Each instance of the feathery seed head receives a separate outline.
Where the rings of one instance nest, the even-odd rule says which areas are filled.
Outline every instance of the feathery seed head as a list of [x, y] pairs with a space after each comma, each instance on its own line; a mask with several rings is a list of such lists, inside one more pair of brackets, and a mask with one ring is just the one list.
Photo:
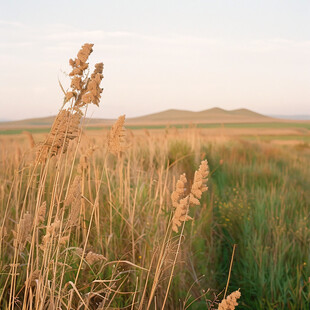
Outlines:
[[203, 192], [207, 190], [206, 184], [209, 171], [207, 160], [201, 162], [198, 170], [195, 173], [193, 185], [192, 185], [190, 194], [184, 197], [185, 187], [187, 182], [185, 174], [182, 174], [177, 182], [175, 191], [171, 194], [172, 205], [176, 208], [172, 220], [172, 230], [178, 233], [178, 227], [180, 227], [181, 223], [192, 219], [188, 214], [190, 204], [191, 205], [200, 205], [199, 199], [201, 198]]
[[70, 59], [69, 63], [72, 68], [72, 72], [68, 75], [72, 77], [71, 86], [72, 90], [65, 94], [65, 103], [74, 97], [76, 99], [73, 107], [79, 108], [85, 106], [86, 104], [93, 103], [98, 106], [100, 101], [101, 94], [103, 90], [100, 88], [100, 84], [103, 78], [102, 71], [103, 73], [103, 63], [96, 63], [94, 71], [89, 79], [86, 75], [85, 71], [88, 67], [88, 63], [86, 63], [90, 54], [92, 51], [93, 44], [86, 43], [82, 47], [78, 53], [76, 60]]
[[55, 219], [55, 221], [48, 226], [47, 225], [46, 231], [46, 235], [44, 235], [42, 239], [42, 243], [40, 246], [41, 250], [43, 250], [43, 251], [47, 249], [49, 243], [50, 244], [52, 242], [53, 238], [55, 238], [58, 236], [61, 224], [61, 222], [59, 219]]
[[88, 252], [85, 258], [86, 262], [91, 265], [98, 261], [107, 259], [103, 256], [104, 255], [93, 253], [95, 252], [89, 251], [91, 252]]
[[95, 64], [95, 69], [91, 76], [91, 78], [96, 78], [94, 77], [98, 74], [97, 73], [101, 74], [103, 73], [103, 69], [104, 67], [103, 63], [99, 63]]
[[176, 188], [171, 195], [172, 205], [175, 207], [177, 207], [180, 199], [181, 198], [184, 196], [185, 188], [187, 181], [185, 173], [181, 175], [180, 176], [180, 177], [176, 184]]
[[89, 56], [93, 50], [92, 48], [94, 44], [85, 43], [80, 50], [77, 55], [78, 61], [79, 59], [82, 63], [86, 63], [87, 60]]
[[194, 205], [200, 205], [199, 199], [201, 198], [203, 191], [207, 191], [206, 182], [208, 181], [207, 177], [209, 173], [209, 169], [208, 165], [207, 160], [205, 160], [201, 162], [201, 163], [198, 170], [195, 172], [193, 185], [192, 186], [190, 196], [190, 203]]
[[14, 246], [19, 248], [20, 251], [23, 251], [25, 247], [26, 243], [31, 241], [31, 234], [33, 223], [33, 218], [31, 214], [26, 213], [20, 220], [18, 224], [17, 225], [17, 230], [13, 231], [14, 241]]
[[69, 192], [64, 204], [66, 206], [71, 205], [68, 221], [67, 223], [68, 227], [76, 226], [78, 224], [80, 215], [81, 201], [81, 176], [76, 176], [71, 186], [70, 187]]
[[82, 81], [80, 76], [74, 76], [71, 81], [71, 87], [72, 89], [81, 90], [82, 88]]
[[238, 300], [241, 296], [241, 294], [239, 290], [237, 290], [226, 297], [226, 299], [223, 299], [221, 303], [219, 305], [218, 310], [234, 310], [237, 305], [238, 307], [237, 298]]
[[124, 139], [125, 133], [124, 125], [125, 119], [125, 115], [121, 115], [112, 127], [108, 135], [108, 148], [109, 152], [117, 156], [121, 154], [126, 148]]
[[47, 139], [44, 143], [40, 145], [37, 154], [37, 158], [40, 162], [44, 162], [48, 157], [50, 153], [50, 157], [58, 155], [61, 151], [61, 149], [64, 154], [66, 152], [69, 144], [69, 141], [75, 139], [78, 135], [78, 127], [80, 122], [81, 116], [81, 112], [77, 111], [73, 113], [67, 110], [61, 110], [57, 116], [53, 124], [50, 132]]
[[45, 200], [39, 208], [37, 214], [37, 221], [36, 219], [37, 225], [38, 225], [43, 222], [44, 222], [45, 218], [46, 210], [46, 202]]
[[95, 69], [87, 85], [86, 91], [85, 92], [82, 97], [82, 101], [87, 104], [91, 103], [91, 102], [98, 106], [100, 101], [101, 94], [103, 90], [100, 88], [100, 84], [103, 78], [103, 76], [101, 73], [103, 69], [103, 65], [101, 62], [100, 64], [96, 64], [97, 67]]

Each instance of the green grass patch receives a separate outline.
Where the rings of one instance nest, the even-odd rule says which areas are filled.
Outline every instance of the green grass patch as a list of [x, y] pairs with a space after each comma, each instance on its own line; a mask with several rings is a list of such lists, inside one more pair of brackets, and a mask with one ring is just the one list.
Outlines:
[[[310, 122], [297, 123], [297, 122], [292, 123], [288, 122], [271, 122], [269, 123], [218, 123], [198, 124], [194, 125], [198, 128], [237, 128], [241, 129], [254, 128], [287, 129], [291, 129], [293, 128], [310, 130]], [[168, 127], [171, 128], [175, 128], [179, 129], [192, 127], [192, 124], [177, 124], [168, 126], [159, 124], [160, 125], [126, 125], [126, 128], [133, 130], [150, 129], [164, 129]], [[24, 131], [28, 131], [32, 133], [42, 133], [49, 132], [50, 127], [40, 127], [38, 128], [28, 128], [4, 129], [0, 130], [0, 135], [9, 135], [20, 134]], [[110, 128], [112, 126], [88, 126], [84, 128], [90, 131], [106, 129]]]
[[20, 129], [10, 129], [0, 130], [0, 135], [16, 135], [21, 134], [25, 131], [27, 131], [31, 133], [48, 133], [50, 130], [50, 128], [24, 128]]

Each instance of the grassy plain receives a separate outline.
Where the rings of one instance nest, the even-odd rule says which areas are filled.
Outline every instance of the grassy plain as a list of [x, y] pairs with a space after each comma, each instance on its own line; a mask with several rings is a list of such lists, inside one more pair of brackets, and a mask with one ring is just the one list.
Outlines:
[[[35, 166], [35, 151], [28, 136], [17, 131], [0, 137], [0, 208], [1, 228], [0, 301], [2, 310], [14, 306], [24, 309], [41, 307], [48, 309], [102, 309], [160, 309], [165, 302], [165, 309], [200, 309], [217, 308], [216, 303], [223, 298], [223, 291], [226, 285], [233, 245], [237, 243], [228, 291], [229, 293], [240, 288], [241, 294], [238, 309], [308, 309], [310, 305], [310, 267], [309, 263], [310, 221], [310, 168], [309, 123], [253, 123], [249, 124], [211, 124], [202, 126], [146, 127], [127, 126], [126, 151], [119, 158], [107, 153], [107, 128], [93, 128], [80, 135], [80, 142], [73, 140], [66, 154], [51, 158], [47, 165]], [[185, 172], [190, 183], [201, 160], [207, 158], [210, 163], [209, 189], [202, 197], [200, 206], [191, 208], [189, 212], [194, 220], [186, 223], [181, 237], [168, 229], [173, 210], [170, 196], [181, 173]], [[19, 230], [26, 213], [35, 216], [43, 202], [46, 202], [46, 214], [34, 228], [24, 247], [16, 250], [14, 231]], [[76, 175], [82, 178], [82, 200], [77, 226], [67, 226], [73, 206], [66, 205], [65, 199]], [[32, 131], [35, 144], [43, 140], [46, 132]], [[88, 253], [95, 253], [105, 257], [93, 262], [85, 260]], [[180, 252], [174, 268], [174, 260], [178, 240], [181, 240]], [[165, 301], [172, 267], [174, 271], [169, 293]], [[49, 244], [44, 248], [44, 239], [50, 233]], [[50, 228], [59, 222], [61, 227]], [[165, 247], [165, 257], [160, 256]], [[162, 268], [158, 274], [159, 264]]]

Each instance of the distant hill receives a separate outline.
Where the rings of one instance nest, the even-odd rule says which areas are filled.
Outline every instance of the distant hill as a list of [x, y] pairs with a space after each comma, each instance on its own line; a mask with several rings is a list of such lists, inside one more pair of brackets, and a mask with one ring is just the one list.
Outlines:
[[35, 127], [50, 127], [53, 122], [55, 118], [55, 116], [49, 116], [51, 117], [47, 117], [28, 119], [20, 120], [16, 121], [2, 122], [0, 125], [0, 127], [16, 128]]
[[127, 122], [134, 123], [172, 123], [170, 124], [177, 123], [228, 123], [251, 122], [264, 122], [273, 121], [273, 119], [269, 117], [252, 111], [247, 109], [226, 110], [219, 108], [213, 108], [197, 112], [182, 110], [174, 110], [174, 109], [163, 111], [158, 113], [150, 114], [145, 116], [128, 119]]
[[[276, 119], [257, 113], [247, 109], [226, 110], [217, 107], [197, 112], [182, 110], [172, 109], [139, 117], [129, 118], [126, 120], [126, 124], [134, 125], [135, 124], [139, 125], [152, 124], [179, 124], [202, 123], [239, 123], [262, 122], [270, 122], [277, 121]], [[21, 128], [35, 128], [50, 127], [55, 119], [54, 115], [49, 117], [37, 118], [6, 122], [0, 123], [0, 128], [4, 129]], [[84, 121], [86, 126], [99, 126], [110, 125], [116, 120], [110, 119], [98, 119], [88, 118]]]

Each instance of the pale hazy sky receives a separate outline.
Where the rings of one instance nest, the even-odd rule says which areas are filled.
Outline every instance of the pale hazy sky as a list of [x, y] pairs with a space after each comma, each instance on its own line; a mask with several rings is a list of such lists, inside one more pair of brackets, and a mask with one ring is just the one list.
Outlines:
[[64, 1], [0, 0], [0, 119], [19, 119], [52, 115], [56, 114], [61, 105], [63, 97], [57, 79], [68, 87], [70, 81], [63, 72], [70, 72], [68, 58], [75, 57], [81, 45], [86, 42], [95, 44], [90, 60], [90, 65], [103, 60], [105, 65], [103, 86], [104, 90], [100, 107], [90, 109], [93, 117], [113, 118], [125, 113], [128, 117], [146, 114], [172, 108], [185, 109], [199, 111], [217, 106], [226, 109], [247, 108], [265, 114], [310, 114], [310, 0], [243, 0], [200, 0], [156, 0]]

